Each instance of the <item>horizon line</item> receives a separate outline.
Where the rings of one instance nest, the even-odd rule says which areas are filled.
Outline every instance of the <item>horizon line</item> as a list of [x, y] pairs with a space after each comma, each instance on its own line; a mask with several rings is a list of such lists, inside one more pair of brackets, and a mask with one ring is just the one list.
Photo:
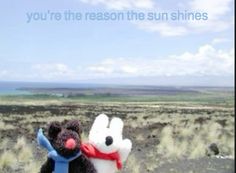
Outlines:
[[16, 81], [18, 80], [12, 81], [6, 81], [0, 80], [0, 83], [26, 83], [31, 84], [29, 83], [36, 84], [63, 84], [80, 85], [92, 85], [109, 86], [115, 86], [126, 87], [124, 86], [130, 87], [128, 86], [133, 87], [131, 86], [136, 87], [134, 86], [141, 87], [188, 87], [211, 88], [235, 88], [235, 86], [233, 85], [186, 85], [188, 84], [183, 85], [175, 84], [177, 85], [172, 84], [174, 85], [159, 84], [161, 85], [151, 84], [126, 84], [108, 83], [100, 83], [82, 82], [75, 82], [69, 81], [71, 82], [55, 81]]

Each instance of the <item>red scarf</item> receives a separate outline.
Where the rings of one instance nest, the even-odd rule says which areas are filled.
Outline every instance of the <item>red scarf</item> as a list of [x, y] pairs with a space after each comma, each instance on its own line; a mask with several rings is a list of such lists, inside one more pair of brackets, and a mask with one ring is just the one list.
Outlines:
[[107, 160], [116, 161], [116, 165], [119, 170], [122, 168], [122, 164], [119, 153], [118, 152], [108, 153], [103, 153], [101, 152], [96, 148], [92, 145], [87, 143], [85, 145], [84, 142], [81, 146], [81, 151], [88, 157], [96, 158], [101, 159]]

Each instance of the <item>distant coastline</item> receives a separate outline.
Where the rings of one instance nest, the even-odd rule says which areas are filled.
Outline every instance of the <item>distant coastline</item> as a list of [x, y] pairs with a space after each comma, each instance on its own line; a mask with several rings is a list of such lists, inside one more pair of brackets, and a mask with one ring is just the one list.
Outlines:
[[0, 82], [0, 95], [10, 95], [33, 94], [42, 94], [65, 95], [72, 95], [76, 96], [93, 95], [103, 95], [126, 96], [133, 95], [131, 96], [150, 95], [169, 95], [182, 94], [180, 93], [187, 94], [196, 94], [202, 91], [202, 90], [215, 91], [234, 92], [234, 87], [223, 87], [201, 86], [153, 86], [131, 85], [123, 85], [101, 84], [97, 84], [75, 83], [57, 83], [35, 82]]

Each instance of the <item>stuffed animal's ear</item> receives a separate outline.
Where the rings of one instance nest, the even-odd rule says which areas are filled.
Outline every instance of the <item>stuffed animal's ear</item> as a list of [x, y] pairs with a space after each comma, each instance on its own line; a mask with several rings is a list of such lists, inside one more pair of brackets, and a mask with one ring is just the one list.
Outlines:
[[115, 117], [111, 120], [110, 124], [110, 128], [113, 132], [117, 134], [121, 134], [122, 136], [123, 129], [123, 125], [124, 127], [123, 121], [119, 118]]
[[61, 124], [59, 122], [55, 121], [55, 122], [50, 123], [48, 129], [48, 134], [49, 138], [54, 139], [52, 138], [56, 138], [58, 134], [61, 130]]
[[108, 127], [109, 122], [109, 118], [104, 114], [100, 114], [100, 115], [95, 118], [97, 119], [95, 119], [90, 131], [91, 132], [92, 132], [104, 129]]
[[72, 120], [68, 122], [67, 122], [65, 126], [66, 129], [74, 131], [78, 133], [79, 134], [83, 133], [82, 132], [82, 129], [80, 121], [76, 120]]

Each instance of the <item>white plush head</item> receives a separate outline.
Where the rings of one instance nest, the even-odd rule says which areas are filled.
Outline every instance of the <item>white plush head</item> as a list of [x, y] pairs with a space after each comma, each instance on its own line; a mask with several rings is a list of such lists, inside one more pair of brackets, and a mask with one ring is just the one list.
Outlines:
[[90, 143], [95, 146], [98, 150], [104, 153], [109, 153], [116, 152], [119, 148], [121, 144], [123, 139], [122, 140], [123, 123], [121, 119], [119, 118], [113, 118], [109, 124], [109, 118], [104, 114], [100, 114], [95, 120], [90, 131], [89, 136], [89, 143]]

